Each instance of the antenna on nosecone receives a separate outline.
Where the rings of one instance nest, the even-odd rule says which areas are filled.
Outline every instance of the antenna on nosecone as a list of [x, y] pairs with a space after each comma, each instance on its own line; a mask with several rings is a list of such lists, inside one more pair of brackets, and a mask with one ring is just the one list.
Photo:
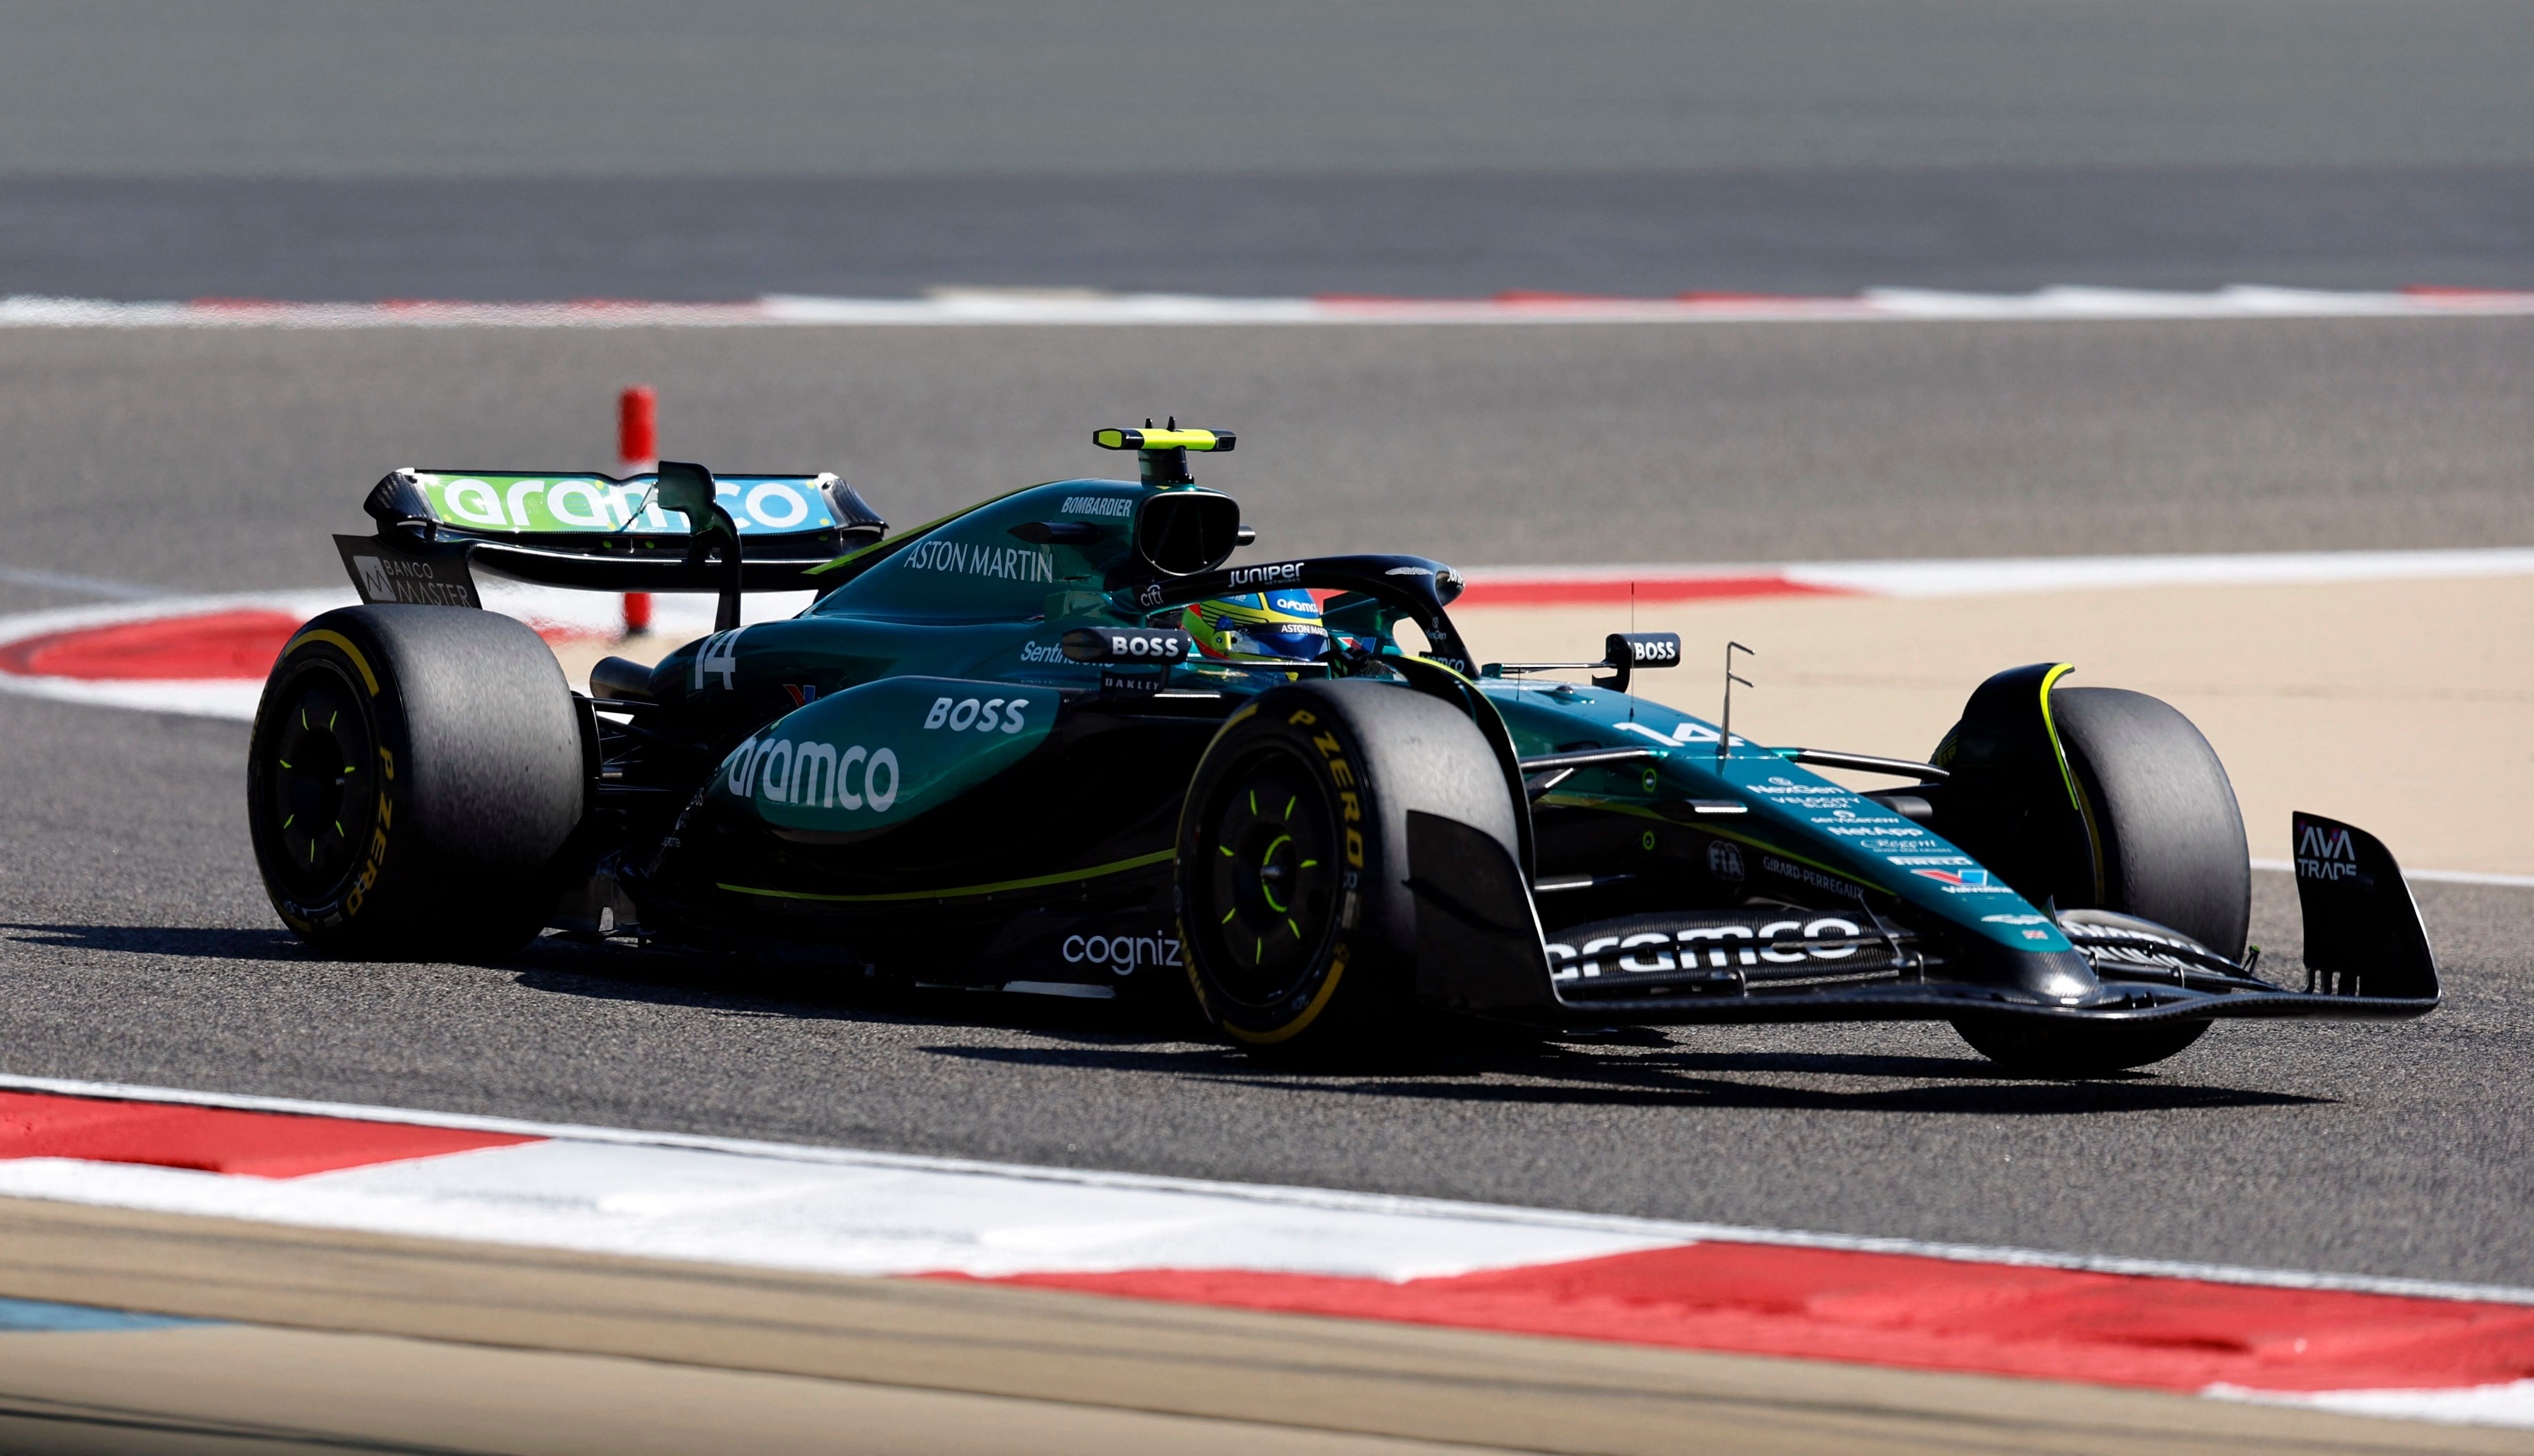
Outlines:
[[[1629, 583], [1630, 595], [1630, 634], [1635, 634], [1637, 627], [1637, 582], [1632, 578]], [[1634, 697], [1631, 693], [1629, 699], [1629, 712], [1628, 721], [1634, 723]]]
[[1736, 641], [1727, 641], [1724, 654], [1722, 713], [1719, 740], [1718, 757], [1720, 761], [1728, 756], [1731, 737], [1731, 689], [1737, 683], [1747, 688], [1756, 687], [1750, 681], [1735, 674], [1733, 670], [1733, 653], [1738, 652], [1756, 657], [1756, 651]]

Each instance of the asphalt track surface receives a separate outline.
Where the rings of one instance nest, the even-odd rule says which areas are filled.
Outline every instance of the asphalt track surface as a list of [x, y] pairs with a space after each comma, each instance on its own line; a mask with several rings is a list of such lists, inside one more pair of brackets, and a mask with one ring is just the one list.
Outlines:
[[712, 301], [778, 293], [906, 297], [939, 285], [1072, 287], [1247, 296], [1346, 293], [1475, 297], [1521, 289], [1660, 297], [1695, 290], [1844, 294], [1881, 285], [2019, 292], [2059, 283], [2202, 290], [2240, 282], [2328, 288], [2534, 286], [2534, 166], [2342, 167], [2098, 166], [1274, 175], [1222, 179], [1157, 199], [1151, 179], [1132, 175], [817, 177], [0, 178], [0, 294], [142, 300], [240, 297], [301, 300], [629, 298]]
[[[2534, 1285], [2534, 893], [2432, 884], [2420, 896], [2448, 972], [2448, 1007], [2411, 1026], [2227, 1026], [2151, 1075], [2066, 1085], [1998, 1077], [1941, 1028], [1689, 1031], [1536, 1048], [1477, 1045], [1399, 1075], [1292, 1076], [1114, 1009], [968, 998], [872, 1006], [815, 986], [549, 943], [504, 966], [352, 966], [312, 959], [272, 920], [244, 842], [241, 727], [0, 698], [0, 978], [10, 1009], [0, 1062], [9, 1071], [1812, 1229], [2282, 1266]], [[2519, 543], [2534, 537], [2521, 472], [2529, 427], [2513, 391], [2530, 326], [2489, 322], [1557, 330], [811, 331], [747, 333], [15, 333], [0, 337], [8, 606], [70, 600], [26, 576], [85, 574], [173, 590], [309, 583], [332, 571], [325, 533], [360, 527], [356, 495], [387, 463], [603, 464], [609, 392], [634, 376], [662, 385], [670, 451], [780, 466], [843, 465], [906, 521], [1017, 479], [1099, 465], [1061, 443], [1159, 394], [1247, 437], [1211, 475], [1248, 499], [1280, 551], [1390, 539], [1476, 561]], [[2256, 939], [2292, 958], [2298, 938], [2286, 880], [2261, 875]]]
[[0, 331], [0, 611], [74, 602], [39, 576], [75, 574], [179, 592], [294, 587], [335, 576], [331, 533], [368, 529], [358, 500], [389, 467], [613, 469], [615, 392], [639, 381], [660, 390], [662, 451], [725, 470], [835, 469], [901, 525], [922, 521], [1023, 483], [1122, 468], [1086, 440], [1092, 428], [1163, 415], [1240, 432], [1240, 452], [1206, 463], [1200, 478], [1235, 494], [1262, 534], [1257, 558], [1351, 549], [1414, 550], [1459, 564], [1756, 561], [2534, 544], [2534, 420], [2521, 392], [2534, 320], [1310, 328], [986, 328], [722, 330]]
[[[2151, 1076], [2067, 1084], [2001, 1078], [1940, 1028], [1697, 1030], [1537, 1048], [1478, 1046], [1399, 1075], [1290, 1075], [1108, 1006], [974, 998], [874, 1007], [807, 986], [548, 943], [506, 965], [337, 965], [313, 958], [272, 920], [244, 842], [241, 726], [0, 699], [0, 838], [14, 847], [0, 878], [0, 966], [11, 1013], [0, 1063], [6, 1070], [1090, 1167], [1481, 1199], [1619, 1213], [2258, 1265], [2533, 1284], [2534, 1040], [2521, 1009], [2534, 991], [2534, 893], [2425, 885], [2422, 900], [2447, 971], [2448, 1006], [2409, 1026], [2224, 1026]], [[2256, 940], [2291, 951], [2297, 940], [2287, 880], [2260, 875]]]
[[0, 0], [0, 292], [121, 298], [737, 298], [770, 291], [900, 295], [934, 285], [1074, 286], [1224, 293], [1776, 290], [1839, 293], [1876, 285], [2024, 289], [2058, 282], [2201, 289], [2235, 282], [2346, 288], [2534, 285], [2534, 10], [2507, 0], [1303, 0], [1195, 9], [1162, 0], [955, 0], [920, 7], [801, 0], [369, 3]]
[[[2534, 164], [2534, 94], [2522, 84], [2534, 14], [2512, 0], [1293, 0], [1198, 9], [1165, 0], [954, 0], [914, 8], [872, 0], [733, 0], [704, 9], [664, 0], [414, 0], [403, 4], [246, 0], [211, 8], [178, 0], [0, 0], [0, 173], [129, 177], [1126, 175], [1147, 178], [1146, 209], [1205, 209], [1230, 175], [1934, 166], [2393, 166]], [[573, 227], [568, 210], [518, 217], [519, 227]]]

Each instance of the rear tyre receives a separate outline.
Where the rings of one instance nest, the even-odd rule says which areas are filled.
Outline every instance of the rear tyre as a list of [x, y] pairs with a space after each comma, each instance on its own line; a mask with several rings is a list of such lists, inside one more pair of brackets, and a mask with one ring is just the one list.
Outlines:
[[268, 681], [249, 743], [249, 808], [251, 840], [270, 895], [286, 924], [310, 944], [345, 958], [406, 958], [504, 954], [537, 934], [556, 900], [553, 861], [582, 817], [587, 780], [579, 718], [557, 661], [532, 630], [500, 614], [441, 607], [375, 605], [329, 612], [306, 625], [286, 645]]
[[[2206, 740], [2181, 712], [2148, 695], [2112, 688], [2063, 688], [2049, 692], [2049, 714], [2087, 811], [2082, 819], [2094, 843], [2070, 847], [2062, 863], [2100, 866], [2096, 881], [2064, 885], [2057, 896], [2062, 907], [2090, 907], [2134, 916], [2187, 935], [2230, 959], [2241, 960], [2250, 927], [2251, 875], [2244, 824], [2225, 769]], [[2195, 1043], [2207, 1029], [2206, 1021], [2076, 1024], [1965, 1019], [1954, 1023], [1968, 1044], [2003, 1066], [2038, 1075], [2084, 1076], [2134, 1068], [2171, 1058]]]
[[1184, 804], [1176, 845], [1176, 893], [1189, 976], [1203, 1014], [1220, 1034], [1258, 1055], [1293, 1061], [1398, 1060], [1426, 1042], [1417, 997], [1418, 908], [1409, 881], [1410, 815], [1431, 815], [1492, 838], [1510, 854], [1517, 841], [1512, 798], [1490, 745], [1460, 709], [1410, 688], [1367, 681], [1310, 682], [1272, 690], [1226, 725], [1202, 758]]

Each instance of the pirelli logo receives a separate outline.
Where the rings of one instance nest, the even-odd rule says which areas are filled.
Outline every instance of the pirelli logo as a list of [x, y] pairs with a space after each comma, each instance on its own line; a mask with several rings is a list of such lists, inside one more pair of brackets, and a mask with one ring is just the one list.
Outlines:
[[[1321, 731], [1309, 739], [1322, 756], [1323, 765], [1338, 793], [1347, 863], [1351, 870], [1360, 871], [1364, 863], [1364, 842], [1360, 826], [1364, 818], [1358, 781], [1341, 742], [1333, 732]], [[1297, 709], [1288, 716], [1289, 725], [1306, 729], [1318, 726], [1316, 715], [1306, 709]]]

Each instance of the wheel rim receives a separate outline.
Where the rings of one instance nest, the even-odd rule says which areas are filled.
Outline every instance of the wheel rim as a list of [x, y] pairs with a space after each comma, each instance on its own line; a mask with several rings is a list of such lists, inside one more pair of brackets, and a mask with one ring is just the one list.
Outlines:
[[1202, 861], [1190, 934], [1209, 941], [1219, 989], [1236, 1001], [1262, 1008], [1290, 997], [1313, 976], [1333, 926], [1342, 885], [1335, 856], [1335, 823], [1323, 789], [1306, 766], [1282, 752], [1255, 756], [1224, 780], [1204, 808], [1195, 848]]
[[360, 861], [376, 807], [376, 745], [367, 714], [348, 678], [330, 663], [312, 663], [292, 681], [280, 698], [277, 725], [266, 750], [266, 806], [280, 878], [299, 896], [315, 899], [343, 882]]

